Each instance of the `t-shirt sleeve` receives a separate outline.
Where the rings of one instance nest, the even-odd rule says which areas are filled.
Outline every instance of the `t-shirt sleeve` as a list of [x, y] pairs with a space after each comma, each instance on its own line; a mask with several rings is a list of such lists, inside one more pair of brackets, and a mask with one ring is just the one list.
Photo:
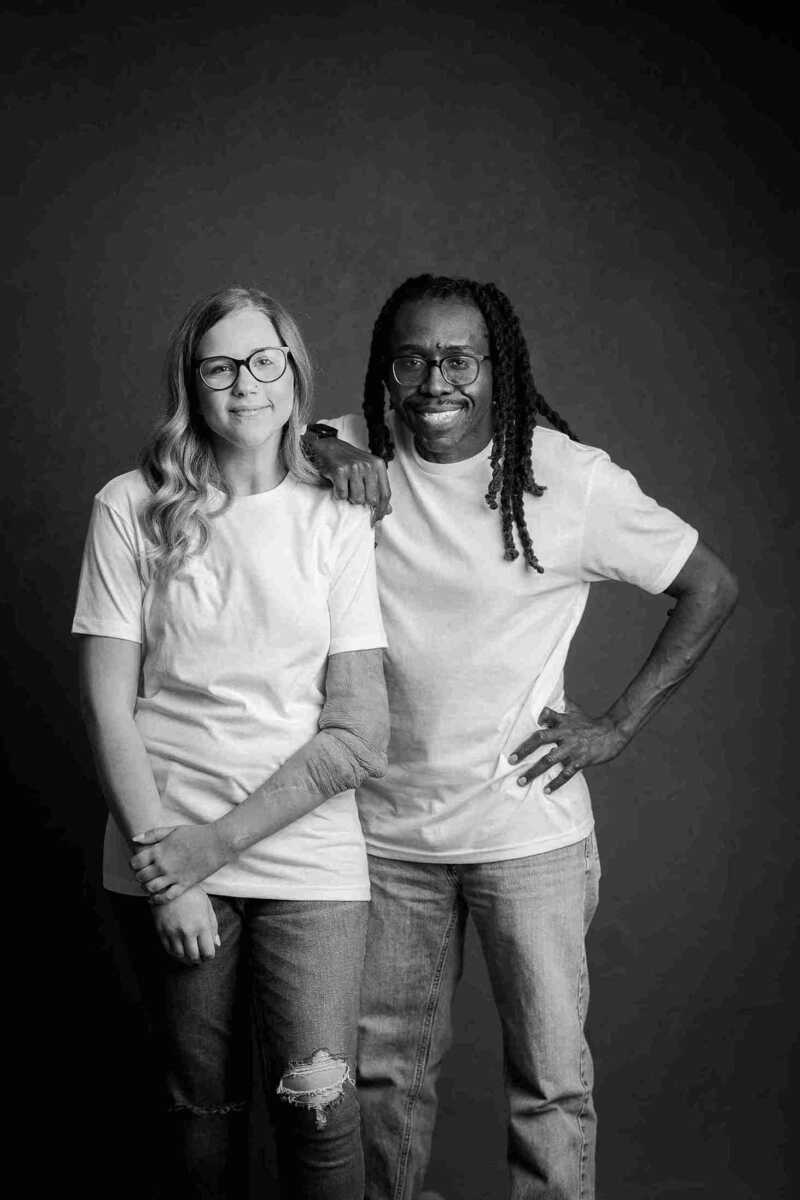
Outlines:
[[368, 450], [368, 438], [366, 422], [362, 414], [352, 413], [341, 416], [320, 418], [320, 422], [331, 426], [337, 429], [339, 438], [361, 449]]
[[593, 464], [587, 495], [585, 523], [580, 563], [581, 577], [587, 581], [616, 580], [632, 583], [653, 594], [661, 593], [678, 574], [697, 543], [698, 532], [675, 514], [642, 492], [634, 476], [616, 465], [604, 455]]
[[342, 505], [333, 545], [329, 599], [330, 627], [330, 654], [387, 646], [378, 599], [375, 562], [374, 535], [368, 510]]
[[135, 538], [128, 522], [108, 504], [96, 497], [84, 549], [76, 607], [72, 628], [73, 633], [112, 637], [142, 643], [142, 616], [143, 584], [140, 572]]

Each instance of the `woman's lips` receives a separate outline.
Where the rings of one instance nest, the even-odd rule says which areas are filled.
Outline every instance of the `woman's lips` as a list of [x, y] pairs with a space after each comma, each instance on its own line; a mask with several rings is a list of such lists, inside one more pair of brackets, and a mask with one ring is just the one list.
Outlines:
[[232, 415], [239, 417], [251, 417], [263, 412], [272, 407], [272, 405], [263, 405], [244, 408], [233, 408], [229, 410]]

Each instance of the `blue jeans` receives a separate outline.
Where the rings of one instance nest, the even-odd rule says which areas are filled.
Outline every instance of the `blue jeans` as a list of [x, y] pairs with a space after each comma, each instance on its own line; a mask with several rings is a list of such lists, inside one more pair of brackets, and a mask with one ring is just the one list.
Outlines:
[[354, 1086], [358, 1007], [368, 910], [368, 902], [257, 900], [212, 896], [222, 942], [214, 958], [196, 966], [169, 957], [157, 940], [149, 907], [144, 898], [116, 896], [113, 901], [149, 1008], [165, 1118], [162, 1169], [165, 1176], [164, 1196], [176, 1200], [229, 1200], [247, 1194], [246, 1108], [250, 1091], [251, 1027], [275, 1130], [282, 1194], [292, 1200], [360, 1200], [364, 1187], [359, 1108]]
[[414, 1200], [421, 1186], [429, 1157], [437, 1106], [436, 1085], [442, 1059], [451, 1042], [451, 1005], [461, 972], [466, 917], [472, 915], [484, 954], [503, 1033], [506, 1096], [509, 1109], [508, 1152], [511, 1200], [590, 1200], [594, 1195], [595, 1114], [592, 1097], [593, 1067], [584, 1032], [589, 990], [584, 939], [597, 905], [600, 870], [594, 834], [576, 844], [525, 858], [477, 864], [444, 865], [370, 857], [372, 900], [362, 994], [358, 1084], [363, 1120], [368, 1200]]

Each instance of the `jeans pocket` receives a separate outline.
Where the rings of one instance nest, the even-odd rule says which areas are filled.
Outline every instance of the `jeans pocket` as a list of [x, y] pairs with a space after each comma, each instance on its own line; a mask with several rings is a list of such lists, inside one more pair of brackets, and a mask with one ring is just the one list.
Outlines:
[[585, 875], [586, 883], [584, 895], [584, 929], [587, 930], [596, 911], [599, 900], [599, 886], [601, 875], [600, 859], [594, 829], [587, 837], [584, 844], [585, 852]]

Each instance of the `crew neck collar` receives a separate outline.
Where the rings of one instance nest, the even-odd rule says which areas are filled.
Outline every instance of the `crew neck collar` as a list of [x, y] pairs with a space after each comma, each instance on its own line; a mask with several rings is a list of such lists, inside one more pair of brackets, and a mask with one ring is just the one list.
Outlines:
[[432, 475], [452, 475], [467, 474], [477, 466], [489, 461], [492, 444], [491, 440], [479, 451], [470, 457], [453, 462], [434, 462], [426, 459], [420, 455], [414, 443], [413, 436], [404, 424], [392, 414], [393, 420], [395, 441], [401, 444], [406, 453], [412, 458], [419, 469], [424, 473]]
[[291, 486], [295, 481], [288, 469], [282, 480], [272, 488], [262, 492], [238, 494], [234, 493], [226, 493], [212, 484], [211, 488], [216, 494], [228, 496], [231, 503], [266, 502]]

